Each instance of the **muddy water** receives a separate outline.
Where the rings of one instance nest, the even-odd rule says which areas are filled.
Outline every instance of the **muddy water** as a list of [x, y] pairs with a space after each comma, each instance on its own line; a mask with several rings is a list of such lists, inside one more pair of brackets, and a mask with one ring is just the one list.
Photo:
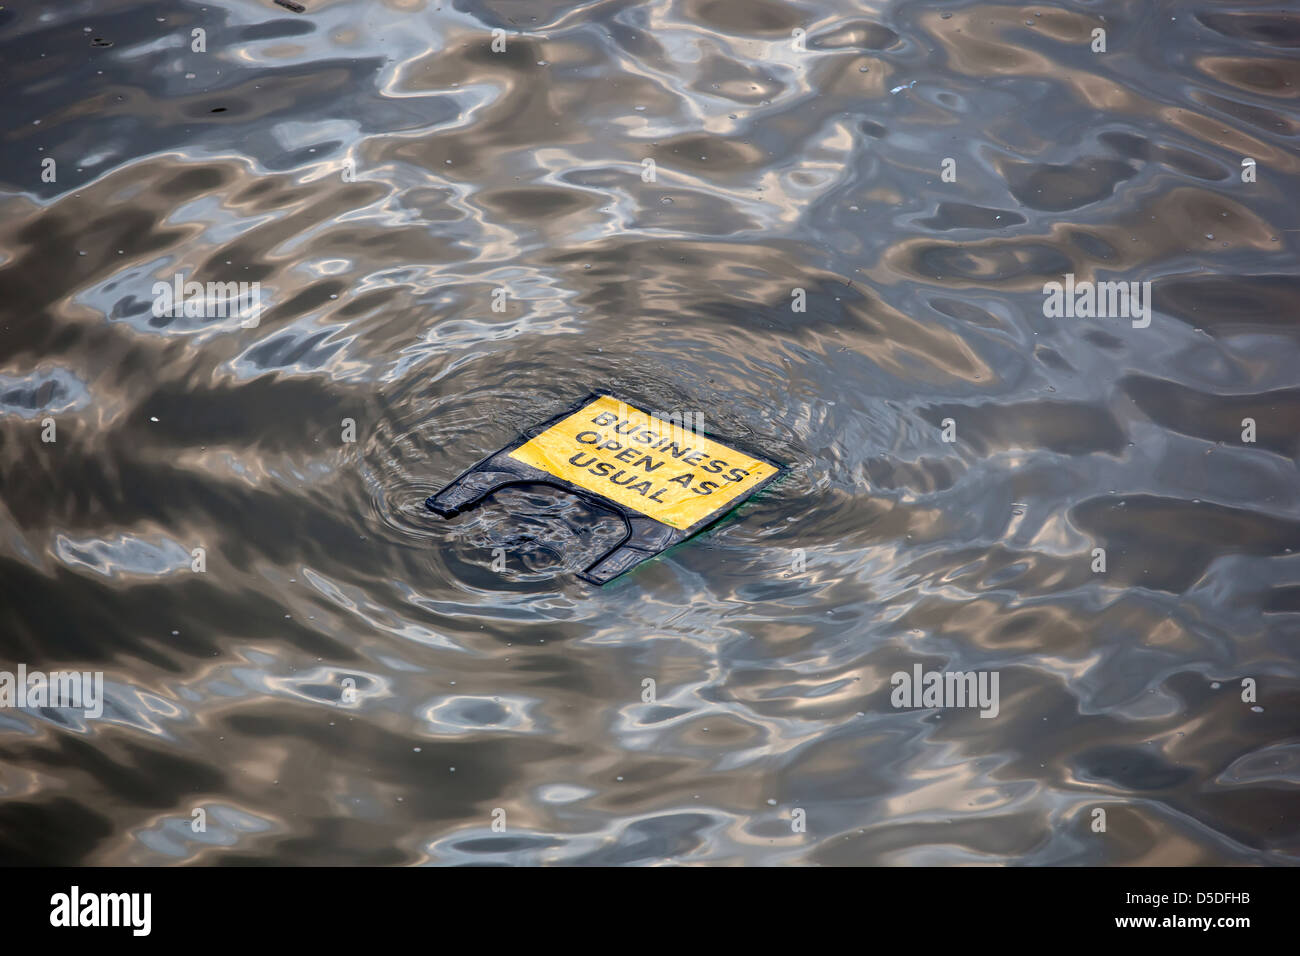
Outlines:
[[[265, 0], [90, 4], [6, 4], [0, 15], [6, 120], [0, 158], [0, 670], [103, 672], [103, 714], [36, 706], [0, 708], [0, 859], [55, 863], [1112, 864], [1295, 863], [1300, 857], [1300, 481], [1298, 16], [1260, 3], [677, 2], [305, 2], [301, 15]], [[596, 387], [686, 414], [793, 467], [792, 475], [714, 530], [600, 590], [574, 579], [612, 529], [580, 502], [521, 488], [453, 521], [431, 515], [422, 501], [467, 466]], [[892, 674], [922, 671], [997, 674], [998, 710], [894, 705]], [[1043, 286], [1071, 278], [1150, 289], [1148, 315], [1050, 315]], [[253, 314], [221, 315], [215, 299], [172, 315], [156, 287], [182, 281], [249, 284]]]

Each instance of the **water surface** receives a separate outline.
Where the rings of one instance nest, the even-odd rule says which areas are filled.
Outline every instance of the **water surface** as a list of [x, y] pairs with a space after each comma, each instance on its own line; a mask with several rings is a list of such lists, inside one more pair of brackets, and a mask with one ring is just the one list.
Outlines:
[[[108, 700], [101, 718], [42, 708], [0, 710], [0, 860], [68, 864], [1293, 864], [1300, 860], [1300, 335], [1298, 331], [1300, 16], [1268, 3], [673, 0], [555, 3], [306, 0], [302, 15], [265, 0], [8, 3], [0, 13], [6, 118], [0, 165], [0, 668], [103, 670]], [[466, 467], [596, 387], [684, 413], [793, 467], [791, 476], [716, 529], [600, 590], [574, 578], [611, 529], [580, 503], [522, 488], [447, 522], [422, 502]], [[890, 675], [915, 666], [1000, 674], [1000, 713], [891, 707]], [[1152, 321], [1045, 316], [1044, 282], [1152, 282]], [[155, 281], [258, 282], [261, 318], [154, 315]]]

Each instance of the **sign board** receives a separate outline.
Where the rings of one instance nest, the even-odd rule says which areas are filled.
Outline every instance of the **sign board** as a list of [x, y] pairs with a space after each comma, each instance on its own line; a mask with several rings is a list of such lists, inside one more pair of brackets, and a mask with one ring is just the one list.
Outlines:
[[649, 413], [608, 394], [593, 394], [571, 410], [530, 430], [523, 438], [485, 459], [425, 503], [446, 518], [465, 510], [499, 488], [514, 484], [543, 483], [566, 489], [625, 518], [629, 533], [622, 544], [579, 576], [601, 584], [710, 524], [786, 472], [786, 467], [730, 442]]
[[509, 453], [512, 457], [680, 530], [687, 530], [728, 509], [779, 473], [777, 465], [659, 418], [604, 394]]

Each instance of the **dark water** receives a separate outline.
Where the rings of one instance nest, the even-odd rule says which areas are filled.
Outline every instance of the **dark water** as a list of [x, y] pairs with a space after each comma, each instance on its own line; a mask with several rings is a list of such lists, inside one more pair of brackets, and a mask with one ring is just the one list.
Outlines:
[[[1300, 330], [1299, 14], [1261, 2], [862, 3], [749, 0], [560, 3], [307, 0], [300, 15], [265, 0], [28, 2], [0, 9], [5, 134], [0, 143], [0, 669], [104, 671], [104, 715], [36, 707], [0, 709], [0, 860], [92, 864], [239, 863], [1287, 864], [1300, 861]], [[719, 528], [599, 591], [574, 579], [603, 532], [579, 505], [524, 489], [448, 522], [421, 502], [468, 465], [596, 387], [683, 412], [794, 467], [792, 475]], [[891, 674], [913, 668], [999, 674], [1000, 712], [891, 706]], [[1151, 321], [1046, 316], [1043, 285], [1078, 280], [1153, 283]], [[261, 318], [154, 315], [154, 282], [259, 282]]]

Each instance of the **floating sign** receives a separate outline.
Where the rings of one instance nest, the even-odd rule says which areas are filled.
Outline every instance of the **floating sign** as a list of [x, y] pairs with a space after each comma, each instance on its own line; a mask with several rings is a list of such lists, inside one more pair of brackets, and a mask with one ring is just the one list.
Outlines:
[[621, 544], [578, 576], [600, 585], [699, 531], [786, 472], [786, 468], [748, 450], [653, 415], [606, 394], [594, 394], [573, 410], [529, 430], [522, 438], [479, 463], [425, 502], [430, 509], [447, 518], [464, 511], [503, 486], [531, 483], [548, 484], [565, 489], [623, 517], [628, 530]]

